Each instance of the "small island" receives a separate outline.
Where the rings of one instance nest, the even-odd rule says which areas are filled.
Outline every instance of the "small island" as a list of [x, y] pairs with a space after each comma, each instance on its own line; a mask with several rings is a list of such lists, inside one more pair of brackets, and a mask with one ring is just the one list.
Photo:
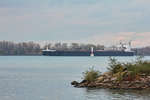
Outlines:
[[93, 68], [91, 68], [83, 73], [83, 80], [80, 82], [74, 81], [70, 83], [75, 87], [82, 88], [86, 87], [89, 88], [101, 88], [118, 89], [150, 89], [150, 61], [145, 61], [141, 58], [143, 57], [138, 57], [137, 60], [131, 63], [132, 62], [125, 62], [127, 63], [118, 62], [115, 58], [111, 58], [110, 56], [110, 61], [109, 65], [108, 72], [106, 72], [102, 74], [98, 71]]

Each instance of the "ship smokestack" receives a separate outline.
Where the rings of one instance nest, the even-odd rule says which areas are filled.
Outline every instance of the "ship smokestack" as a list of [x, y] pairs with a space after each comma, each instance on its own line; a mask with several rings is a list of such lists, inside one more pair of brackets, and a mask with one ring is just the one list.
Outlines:
[[46, 49], [48, 52], [49, 49], [47, 45]]
[[92, 46], [91, 48], [91, 52], [90, 56], [94, 56], [94, 50]]

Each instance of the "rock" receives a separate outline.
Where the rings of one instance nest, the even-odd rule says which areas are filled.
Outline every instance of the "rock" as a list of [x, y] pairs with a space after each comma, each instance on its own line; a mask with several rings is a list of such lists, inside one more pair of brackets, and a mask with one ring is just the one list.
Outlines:
[[76, 86], [80, 84], [76, 81], [72, 81], [74, 82], [71, 82], [71, 86], [72, 85]]
[[84, 80], [80, 82], [80, 84], [88, 82], [86, 81], [88, 80]]
[[78, 87], [87, 87], [87, 85], [85, 84], [79, 84]]
[[111, 77], [112, 73], [110, 72], [106, 72], [102, 75], [105, 76], [107, 78]]
[[117, 79], [117, 77], [113, 77], [112, 76], [111, 81], [116, 81]]
[[123, 83], [128, 84], [131, 82], [129, 81], [123, 81]]
[[103, 86], [104, 83], [95, 83], [97, 87], [98, 86]]
[[105, 83], [105, 87], [109, 87], [107, 88], [112, 87], [112, 84], [110, 83]]
[[103, 78], [105, 77], [101, 76], [97, 78], [96, 82], [101, 82], [105, 79]]
[[150, 79], [150, 76], [147, 76], [148, 79]]
[[146, 74], [142, 73], [144, 74], [140, 74], [140, 76], [146, 76]]
[[110, 81], [110, 80], [106, 78], [107, 79], [104, 79], [103, 83], [111, 82]]
[[140, 78], [140, 80], [142, 83], [146, 83], [146, 79], [144, 78]]
[[[103, 88], [118, 89], [150, 89], [150, 75], [141, 74], [140, 76], [140, 74], [133, 78], [131, 77], [130, 72], [125, 71], [123, 72], [119, 72], [115, 74], [111, 75], [113, 74], [109, 72], [107, 72], [100, 76], [94, 81], [90, 82], [86, 80], [84, 80], [79, 83], [76, 81], [71, 82], [72, 85], [74, 85], [74, 87], [78, 87], [79, 88], [83, 87], [98, 88]], [[121, 78], [120, 77], [122, 78], [121, 81], [117, 79]]]
[[96, 87], [96, 84], [94, 82], [89, 83], [87, 86], [90, 87], [93, 87], [91, 88]]
[[138, 83], [138, 84], [142, 82], [138, 80], [135, 80], [134, 83]]

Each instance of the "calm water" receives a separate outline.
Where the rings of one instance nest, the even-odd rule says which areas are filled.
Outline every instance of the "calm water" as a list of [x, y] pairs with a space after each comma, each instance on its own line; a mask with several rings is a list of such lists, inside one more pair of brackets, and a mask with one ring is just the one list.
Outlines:
[[[98, 69], [103, 72], [107, 71], [108, 63], [108, 57], [58, 57], [38, 56], [0, 56], [0, 100], [150, 100], [150, 92], [148, 91], [127, 91], [103, 89], [93, 89], [79, 88], [75, 88], [70, 85], [70, 82], [74, 80], [80, 81], [82, 76], [82, 72], [93, 66], [97, 69]], [[121, 61], [131, 61], [135, 60], [135, 57], [116, 57]], [[145, 59], [149, 59], [150, 61], [150, 57], [146, 57]]]

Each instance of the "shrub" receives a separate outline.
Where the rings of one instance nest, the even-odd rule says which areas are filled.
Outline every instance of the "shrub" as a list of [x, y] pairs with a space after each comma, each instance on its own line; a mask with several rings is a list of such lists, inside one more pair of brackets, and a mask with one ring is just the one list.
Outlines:
[[146, 61], [143, 60], [143, 57], [138, 57], [136, 61], [134, 62], [136, 63], [129, 63], [124, 65], [127, 69], [129, 71], [134, 75], [141, 74], [150, 74], [150, 62]]
[[[133, 79], [137, 77], [138, 75], [143, 74], [149, 74], [150, 76], [150, 63], [149, 61], [145, 61], [144, 62], [143, 57], [139, 56], [141, 57], [137, 57], [136, 61], [131, 63], [131, 62], [124, 63], [118, 62], [115, 58], [111, 58], [111, 56], [109, 60], [110, 60], [109, 66], [111, 66], [107, 69], [110, 71], [114, 74], [117, 73], [121, 73], [125, 71], [125, 70], [129, 72], [128, 78], [129, 76], [131, 80], [132, 79]], [[122, 78], [121, 75], [120, 74], [119, 80], [123, 79]]]
[[120, 72], [122, 72], [124, 69], [121, 63], [116, 61], [118, 60], [114, 58], [109, 57], [111, 58], [109, 58], [110, 63], [109, 64], [109, 68], [106, 68], [114, 74]]
[[136, 59], [135, 63], [138, 64], [142, 64], [144, 62], [143, 58], [145, 57], [143, 56], [138, 56]]
[[94, 67], [90, 68], [88, 68], [90, 69], [84, 72], [83, 73], [83, 79], [89, 82], [91, 82], [95, 81], [100, 75], [102, 73], [94, 69]]
[[150, 74], [150, 62], [146, 62], [146, 61], [142, 63], [138, 66], [137, 70], [138, 68], [138, 72], [142, 74], [142, 73], [146, 74]]

